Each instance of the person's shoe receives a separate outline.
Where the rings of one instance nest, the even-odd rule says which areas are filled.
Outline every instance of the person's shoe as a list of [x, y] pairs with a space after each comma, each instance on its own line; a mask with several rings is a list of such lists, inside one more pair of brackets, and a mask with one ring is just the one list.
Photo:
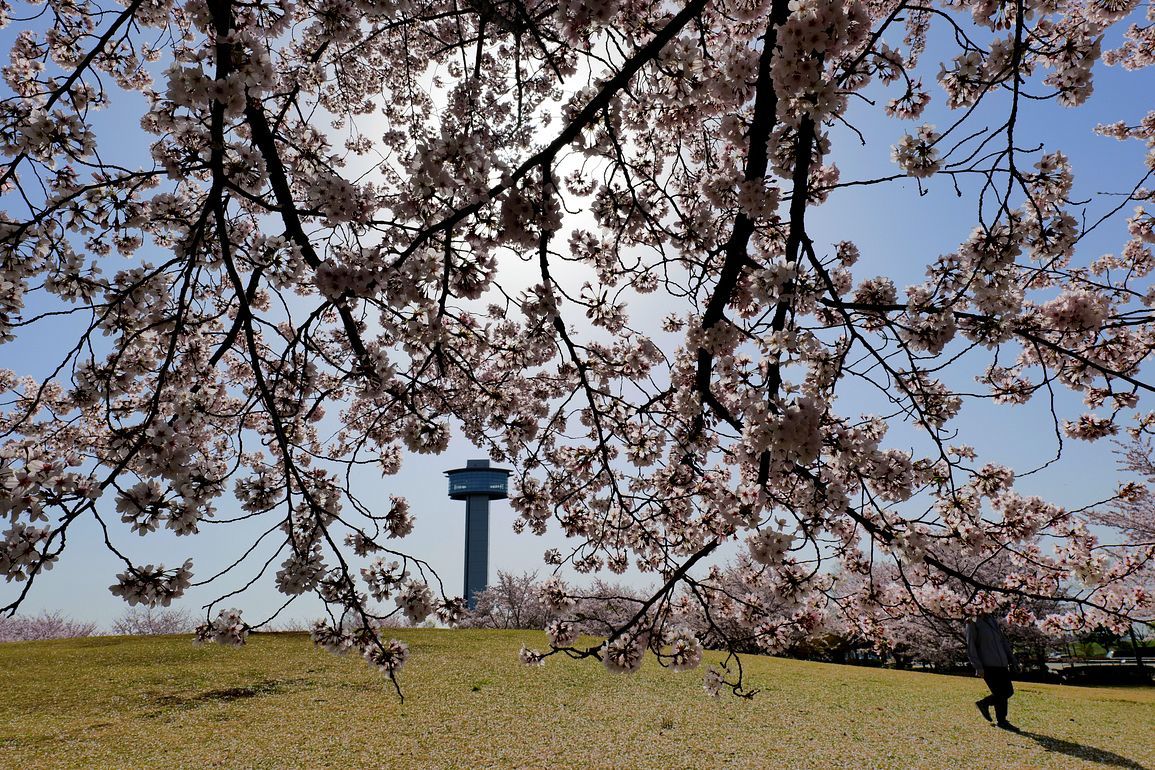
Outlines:
[[1001, 721], [996, 724], [998, 728], [1012, 732], [1018, 733], [1022, 731], [1020, 728], [1007, 721]]
[[994, 722], [990, 712], [990, 706], [985, 701], [981, 700], [975, 702], [975, 705], [978, 709], [985, 720], [989, 722]]

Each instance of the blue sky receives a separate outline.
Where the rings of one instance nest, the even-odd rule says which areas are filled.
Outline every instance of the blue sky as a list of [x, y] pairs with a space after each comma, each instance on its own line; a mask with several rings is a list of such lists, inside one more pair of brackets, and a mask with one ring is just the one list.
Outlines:
[[[820, 251], [843, 238], [857, 241], [864, 256], [854, 272], [859, 279], [876, 273], [890, 276], [899, 287], [922, 280], [924, 267], [938, 255], [953, 250], [975, 225], [973, 201], [956, 197], [948, 179], [932, 178], [923, 197], [912, 180], [842, 190], [809, 215], [810, 230]], [[1155, 79], [1150, 72], [1130, 73], [1101, 66], [1096, 73], [1096, 91], [1087, 105], [1072, 111], [1051, 102], [1025, 111], [1020, 127], [1020, 145], [1041, 143], [1070, 155], [1076, 176], [1075, 199], [1130, 190], [1146, 150], [1137, 142], [1123, 143], [1093, 134], [1094, 124], [1125, 120], [1134, 123], [1155, 105], [1138, 95], [1155, 93]], [[400, 544], [404, 550], [428, 560], [439, 572], [451, 596], [461, 592], [465, 504], [448, 500], [443, 471], [484, 455], [456, 438], [442, 457], [410, 456], [399, 475], [379, 480], [366, 478], [363, 485], [386, 506], [389, 494], [407, 496], [418, 521], [414, 532]], [[104, 550], [100, 528], [89, 518], [70, 528], [68, 549], [54, 570], [41, 576], [24, 612], [59, 609], [75, 617], [107, 624], [127, 607], [107, 591], [122, 563]], [[985, 403], [969, 405], [955, 424], [964, 432], [959, 441], [976, 445], [983, 460], [1003, 462], [1021, 471], [1033, 469], [1055, 455], [1055, 440], [1046, 404], [1038, 399], [1026, 407], [1011, 408]], [[224, 526], [205, 525], [196, 538], [178, 538], [165, 531], [142, 538], [120, 530], [116, 543], [138, 561], [175, 565], [192, 555], [200, 579], [232, 561], [264, 526], [247, 523]], [[1118, 479], [1109, 445], [1067, 441], [1062, 462], [1021, 481], [1021, 491], [1040, 494], [1072, 508], [1110, 496]], [[949, 122], [936, 103], [924, 118], [911, 124], [878, 119], [867, 110], [852, 109], [850, 119], [867, 138], [866, 148], [846, 129], [831, 130], [843, 181], [896, 173], [888, 152], [901, 133], [925, 121], [944, 126]], [[549, 547], [567, 548], [556, 528], [544, 537], [512, 533], [513, 514], [505, 502], [491, 505], [490, 572], [544, 570], [541, 554]], [[37, 376], [59, 361], [59, 343], [69, 324], [65, 321], [41, 325], [36, 333], [0, 348], [0, 365]], [[136, 129], [139, 109], [121, 97], [114, 109], [98, 114], [105, 157], [135, 165], [141, 145]], [[1123, 246], [1130, 206], [1081, 244], [1077, 261], [1084, 262]], [[271, 583], [279, 557], [262, 583], [242, 597], [222, 605], [243, 607], [249, 620], [260, 619], [284, 600]], [[239, 581], [190, 591], [181, 605], [193, 611]], [[842, 415], [878, 409], [870, 398], [850, 392], [838, 402]], [[321, 609], [317, 600], [305, 597], [285, 614], [299, 618], [315, 617]], [[655, 300], [641, 304], [640, 316], [657, 318], [669, 311]], [[902, 425], [893, 427], [891, 445], [904, 447], [914, 440]], [[1064, 393], [1062, 411], [1071, 416], [1080, 413], [1078, 399]], [[0, 604], [7, 600], [20, 585], [0, 585]], [[925, 80], [938, 101], [942, 91], [932, 82], [937, 60]], [[1100, 200], [1087, 209], [1091, 221], [1107, 206]], [[8, 46], [16, 29], [0, 31], [0, 45]], [[219, 519], [230, 515], [228, 501], [221, 501]], [[633, 576], [628, 579], [647, 584], [649, 578]]]

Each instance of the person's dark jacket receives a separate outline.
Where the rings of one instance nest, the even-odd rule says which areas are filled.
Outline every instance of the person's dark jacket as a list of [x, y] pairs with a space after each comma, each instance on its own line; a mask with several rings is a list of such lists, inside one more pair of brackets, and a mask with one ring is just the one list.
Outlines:
[[966, 628], [967, 649], [969, 660], [980, 675], [988, 668], [1010, 668], [1014, 661], [1011, 645], [1003, 633], [996, 618], [990, 615], [984, 615], [967, 623]]

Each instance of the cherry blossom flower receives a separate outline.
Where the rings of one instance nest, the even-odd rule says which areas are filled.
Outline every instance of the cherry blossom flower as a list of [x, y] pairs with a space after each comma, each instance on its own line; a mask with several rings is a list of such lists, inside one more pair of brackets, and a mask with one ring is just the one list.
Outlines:
[[198, 626], [195, 631], [195, 640], [199, 643], [213, 643], [231, 646], [240, 646], [244, 644], [248, 633], [248, 628], [242, 619], [240, 610], [234, 609], [222, 609], [214, 619]]

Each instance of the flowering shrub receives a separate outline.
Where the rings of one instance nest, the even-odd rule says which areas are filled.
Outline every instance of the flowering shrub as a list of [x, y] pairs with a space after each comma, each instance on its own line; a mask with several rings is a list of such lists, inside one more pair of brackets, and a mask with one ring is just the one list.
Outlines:
[[121, 614], [111, 625], [111, 631], [118, 635], [160, 635], [192, 632], [197, 624], [189, 612], [182, 609], [159, 609], [148, 606], [132, 608]]
[[[1142, 481], [1130, 480], [1121, 485], [1119, 494], [1110, 506], [1092, 513], [1090, 518], [1098, 523], [1121, 530], [1131, 541], [1139, 545], [1155, 542], [1155, 446], [1151, 443], [1148, 425], [1134, 431], [1132, 439], [1127, 443], [1118, 445], [1118, 460], [1122, 469], [1138, 476]], [[1155, 579], [1148, 584], [1150, 592], [1155, 592]]]
[[[1132, 2], [950, 0], [917, 7], [890, 0], [728, 0], [391, 4], [195, 0], [110, 6], [79, 0], [41, 9], [22, 2], [0, 7], [0, 22], [35, 18], [12, 35], [1, 103], [0, 344], [52, 329], [61, 361], [48, 374], [0, 369], [0, 572], [17, 590], [0, 608], [14, 613], [40, 575], [61, 558], [73, 523], [95, 518], [123, 566], [111, 590], [133, 605], [167, 606], [200, 579], [194, 562], [137, 565], [119, 544], [163, 531], [191, 539], [228, 504], [281, 544], [276, 561], [261, 565], [250, 542], [223, 576], [249, 566], [288, 597], [317, 594], [332, 613], [312, 634], [320, 646], [357, 651], [392, 680], [409, 653], [377, 632], [386, 619], [463, 618], [461, 598], [446, 595], [431, 565], [401, 548], [415, 517], [401, 497], [373, 504], [355, 481], [368, 466], [393, 476], [408, 453], [444, 452], [454, 431], [512, 469], [518, 530], [565, 532], [574, 547], [550, 553], [541, 598], [555, 622], [550, 650], [522, 653], [533, 664], [560, 652], [632, 672], [652, 653], [672, 669], [693, 668], [701, 640], [684, 620], [701, 615], [724, 646], [754, 637], [777, 649], [836, 605], [868, 625], [883, 600], [871, 577], [884, 566], [902, 577], [884, 593], [886, 609], [959, 619], [978, 612], [1032, 613], [1025, 603], [1043, 596], [1060, 608], [1029, 619], [1045, 628], [1121, 627], [1152, 618], [1151, 541], [1102, 539], [1081, 513], [1017, 491], [1015, 469], [989, 463], [964, 442], [963, 406], [979, 398], [1013, 406], [1043, 396], [1054, 416], [1039, 430], [1094, 442], [1151, 419], [1135, 412], [1153, 388], [1143, 377], [1155, 339], [1150, 177], [1155, 153], [1114, 172], [1124, 197], [1075, 199], [1076, 161], [1021, 121], [1041, 103], [1084, 106], [1102, 61], [1135, 70], [1152, 65], [1155, 8]], [[905, 181], [954, 187], [975, 227], [926, 261], [925, 278], [903, 288], [874, 269], [848, 218], [810, 216], [851, 188]], [[846, 179], [834, 157], [860, 146], [841, 127], [871, 116], [919, 125], [893, 131], [892, 175]], [[592, 619], [562, 574], [633, 569], [652, 575], [654, 589]], [[91, 111], [125, 103], [143, 102], [141, 156], [126, 164], [107, 161]], [[745, 542], [750, 559], [740, 582], [755, 599], [733, 596], [710, 569], [724, 542]], [[237, 645], [256, 624], [214, 606], [196, 636]], [[1155, 148], [1155, 115], [1099, 126], [1102, 135]], [[708, 670], [705, 690], [742, 692], [739, 665]], [[1085, 236], [1114, 227], [1112, 254], [1086, 254]], [[831, 578], [833, 568], [863, 578], [847, 596]], [[603, 640], [583, 646], [572, 630], [593, 625]], [[973, 567], [997, 555], [1007, 570], [983, 575]], [[1073, 413], [1060, 390], [1084, 399], [1086, 413]], [[1120, 48], [1102, 51], [1113, 27], [1123, 34]]]
[[72, 620], [59, 612], [43, 611], [33, 616], [14, 615], [10, 616], [0, 616], [0, 642], [33, 641], [91, 636], [96, 630], [96, 624]]
[[538, 576], [536, 572], [529, 572], [517, 575], [498, 570], [496, 581], [476, 596], [476, 607], [463, 619], [462, 624], [469, 627], [504, 629], [530, 629], [539, 630], [546, 627], [551, 614], [539, 600]]

